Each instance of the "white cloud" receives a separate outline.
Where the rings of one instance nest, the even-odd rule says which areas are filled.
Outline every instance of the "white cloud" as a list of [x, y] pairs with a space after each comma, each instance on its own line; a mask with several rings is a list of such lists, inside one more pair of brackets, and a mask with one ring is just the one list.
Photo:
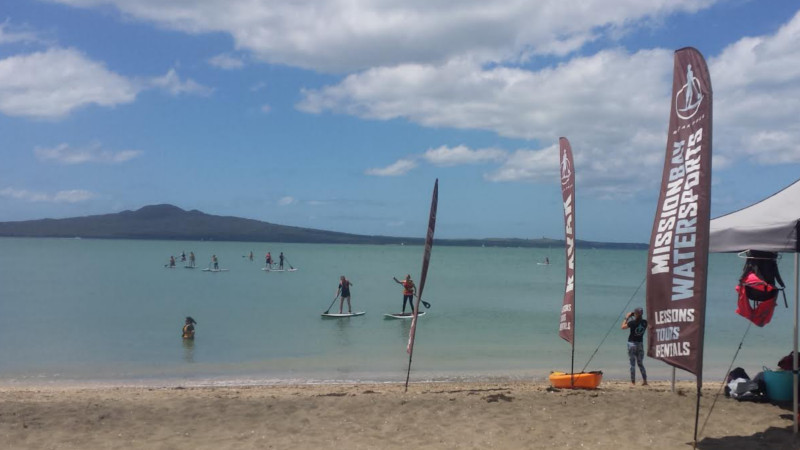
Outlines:
[[729, 46], [717, 57], [710, 59], [709, 63], [715, 99], [715, 125], [723, 125], [728, 132], [715, 134], [715, 147], [724, 149], [726, 155], [731, 158], [744, 158], [763, 164], [800, 163], [800, 127], [797, 120], [800, 115], [800, 103], [793, 100], [800, 97], [800, 11], [773, 35], [745, 38]]
[[498, 182], [509, 181], [552, 181], [556, 180], [559, 166], [558, 155], [558, 147], [554, 145], [545, 149], [539, 150], [518, 150], [508, 157], [508, 158], [501, 167], [485, 175], [484, 178], [490, 181]]
[[38, 160], [45, 162], [54, 162], [64, 164], [98, 163], [115, 164], [128, 161], [141, 155], [143, 152], [136, 150], [130, 150], [114, 151], [103, 149], [101, 145], [96, 143], [83, 148], [72, 148], [67, 143], [62, 143], [55, 147], [50, 148], [37, 147], [33, 150]]
[[168, 71], [164, 76], [151, 78], [149, 84], [153, 87], [162, 89], [174, 96], [183, 94], [210, 95], [214, 90], [202, 85], [190, 79], [182, 80], [174, 68]]
[[398, 176], [403, 175], [417, 166], [417, 164], [414, 160], [406, 159], [401, 159], [386, 167], [382, 168], [371, 168], [366, 170], [364, 174], [375, 176]]
[[0, 60], [0, 112], [7, 115], [42, 118], [58, 118], [66, 115], [76, 109], [93, 104], [107, 107], [133, 102], [139, 90], [135, 83], [105, 68], [103, 64], [91, 60], [76, 50], [54, 48], [42, 52], [13, 56]]
[[189, 33], [227, 33], [232, 37], [237, 51], [248, 51], [258, 59], [268, 62], [325, 71], [347, 71], [409, 63], [438, 64], [456, 57], [473, 58], [482, 61], [515, 61], [533, 54], [567, 54], [598, 38], [616, 38], [624, 29], [679, 12], [693, 12], [711, 5], [716, 0], [546, 0], [530, 1], [508, 0], [391, 1], [383, 0], [204, 0], [200, 3], [180, 0], [54, 0], [67, 5], [101, 8], [111, 4], [130, 17]]
[[145, 82], [132, 80], [108, 70], [102, 63], [94, 61], [75, 49], [53, 48], [44, 51], [12, 56], [0, 60], [0, 113], [11, 116], [52, 119], [61, 118], [80, 108], [92, 105], [110, 107], [133, 102], [140, 91], [149, 88], [160, 88], [173, 95], [186, 94], [209, 95], [213, 90], [190, 79], [183, 81], [175, 70], [171, 69], [163, 76], [153, 78]]
[[495, 161], [503, 161], [507, 156], [507, 152], [500, 149], [490, 148], [473, 150], [463, 145], [460, 145], [455, 147], [441, 146], [437, 148], [427, 150], [422, 157], [428, 162], [434, 165], [441, 166], [450, 166], [466, 164], [476, 164]]
[[[628, 183], [637, 182], [646, 187], [659, 181], [646, 175], [657, 172], [663, 163], [672, 72], [672, 50], [657, 49], [628, 53], [618, 49], [604, 51], [534, 71], [498, 66], [485, 67], [471, 60], [455, 59], [440, 65], [412, 64], [375, 68], [345, 77], [340, 83], [315, 90], [306, 90], [298, 108], [311, 113], [330, 111], [376, 120], [405, 119], [423, 126], [489, 130], [508, 137], [534, 140], [545, 146], [557, 142], [558, 136], [567, 136], [572, 142], [581, 185], [614, 196]], [[786, 100], [800, 97], [800, 28], [800, 12], [773, 35], [742, 39], [709, 61], [715, 100], [715, 160], [725, 167], [743, 159], [762, 164], [800, 163], [800, 103]], [[503, 167], [486, 175], [487, 180], [502, 181], [539, 179], [537, 154], [524, 150], [513, 154]]]
[[[424, 126], [490, 130], [507, 137], [535, 140], [548, 147], [556, 143], [559, 136], [567, 136], [572, 142], [585, 185], [618, 184], [633, 180], [650, 182], [652, 177], [645, 176], [662, 165], [671, 84], [672, 52], [665, 50], [648, 50], [630, 54], [620, 50], [609, 50], [534, 72], [517, 68], [499, 67], [484, 68], [472, 61], [454, 60], [440, 66], [412, 65], [372, 69], [346, 77], [340, 83], [317, 90], [307, 90], [298, 108], [310, 112], [330, 111], [381, 120], [403, 118]], [[506, 164], [503, 169], [487, 174], [487, 179], [498, 181], [538, 178], [539, 170], [523, 165], [545, 157], [519, 152], [511, 157], [518, 166]], [[486, 156], [475, 151], [442, 151], [447, 155]]]
[[294, 197], [288, 196], [284, 196], [278, 200], [278, 205], [281, 206], [286, 206], [291, 205], [297, 203], [297, 201]]
[[212, 66], [227, 70], [232, 70], [239, 69], [243, 68], [245, 64], [243, 60], [237, 57], [233, 56], [229, 54], [224, 53], [215, 56], [209, 59], [208, 61]]
[[0, 45], [4, 44], [21, 43], [47, 43], [48, 41], [40, 36], [40, 35], [29, 27], [12, 25], [9, 19], [7, 19], [2, 23], [0, 23]]
[[271, 111], [271, 107], [269, 104], [265, 104], [261, 106], [260, 110], [265, 113], [269, 113]]
[[96, 197], [94, 193], [84, 190], [69, 190], [59, 191], [54, 194], [50, 194], [10, 188], [0, 189], [0, 196], [28, 202], [68, 203], [76, 203], [86, 201]]

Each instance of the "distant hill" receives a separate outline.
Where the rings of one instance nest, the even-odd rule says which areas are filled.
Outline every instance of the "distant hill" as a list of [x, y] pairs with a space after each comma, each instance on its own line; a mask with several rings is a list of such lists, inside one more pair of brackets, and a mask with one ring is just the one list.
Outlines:
[[[421, 244], [425, 241], [421, 238], [396, 237], [375, 235], [361, 235], [273, 224], [268, 222], [229, 216], [210, 215], [197, 210], [187, 211], [172, 205], [163, 204], [146, 206], [135, 211], [128, 210], [118, 213], [59, 219], [48, 219], [8, 222], [0, 222], [0, 237], [74, 237], [108, 239], [195, 240], [262, 242], [329, 243], [354, 244]], [[436, 245], [514, 247], [563, 247], [563, 241], [548, 239], [498, 239], [436, 239]], [[646, 244], [608, 243], [577, 241], [578, 247], [637, 249], [647, 248]]]

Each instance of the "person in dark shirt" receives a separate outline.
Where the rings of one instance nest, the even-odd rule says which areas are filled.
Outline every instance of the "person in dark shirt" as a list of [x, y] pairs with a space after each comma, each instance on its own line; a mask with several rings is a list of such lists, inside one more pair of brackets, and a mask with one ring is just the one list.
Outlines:
[[348, 307], [348, 313], [352, 313], [351, 305], [350, 300], [351, 295], [350, 292], [350, 287], [352, 284], [343, 274], [340, 278], [340, 283], [338, 287], [337, 295], [341, 296], [339, 313], [342, 314], [343, 306], [345, 299], [347, 299]]
[[621, 328], [631, 330], [628, 338], [627, 347], [630, 365], [630, 371], [631, 383], [635, 386], [635, 370], [637, 364], [643, 380], [642, 385], [647, 385], [647, 377], [645, 368], [643, 364], [644, 353], [643, 344], [643, 340], [648, 324], [646, 320], [642, 316], [643, 312], [643, 308], [636, 308], [634, 312], [628, 313], [622, 323]]
[[186, 317], [185, 324], [182, 329], [182, 338], [185, 339], [193, 340], [195, 335], [195, 330], [194, 325], [197, 322], [191, 317]]

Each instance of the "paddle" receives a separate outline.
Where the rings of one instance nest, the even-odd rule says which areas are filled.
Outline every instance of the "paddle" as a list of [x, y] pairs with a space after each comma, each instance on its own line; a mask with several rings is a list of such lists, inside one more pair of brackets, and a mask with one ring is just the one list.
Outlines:
[[337, 294], [333, 301], [331, 303], [328, 308], [324, 313], [324, 314], [328, 314], [329, 312], [329, 311], [335, 302], [339, 297], [339, 293], [337, 291]]
[[288, 258], [284, 258], [284, 259], [288, 265], [289, 265], [291, 270], [294, 270], [294, 268], [288, 260]]

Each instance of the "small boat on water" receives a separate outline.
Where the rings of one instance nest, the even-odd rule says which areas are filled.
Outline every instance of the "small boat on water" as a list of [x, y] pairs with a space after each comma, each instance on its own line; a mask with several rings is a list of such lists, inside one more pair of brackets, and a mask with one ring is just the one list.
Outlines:
[[572, 374], [561, 372], [552, 372], [549, 377], [549, 380], [552, 386], [556, 388], [565, 388], [594, 389], [598, 387], [602, 380], [602, 371], [595, 371], [591, 372], [584, 372]]

